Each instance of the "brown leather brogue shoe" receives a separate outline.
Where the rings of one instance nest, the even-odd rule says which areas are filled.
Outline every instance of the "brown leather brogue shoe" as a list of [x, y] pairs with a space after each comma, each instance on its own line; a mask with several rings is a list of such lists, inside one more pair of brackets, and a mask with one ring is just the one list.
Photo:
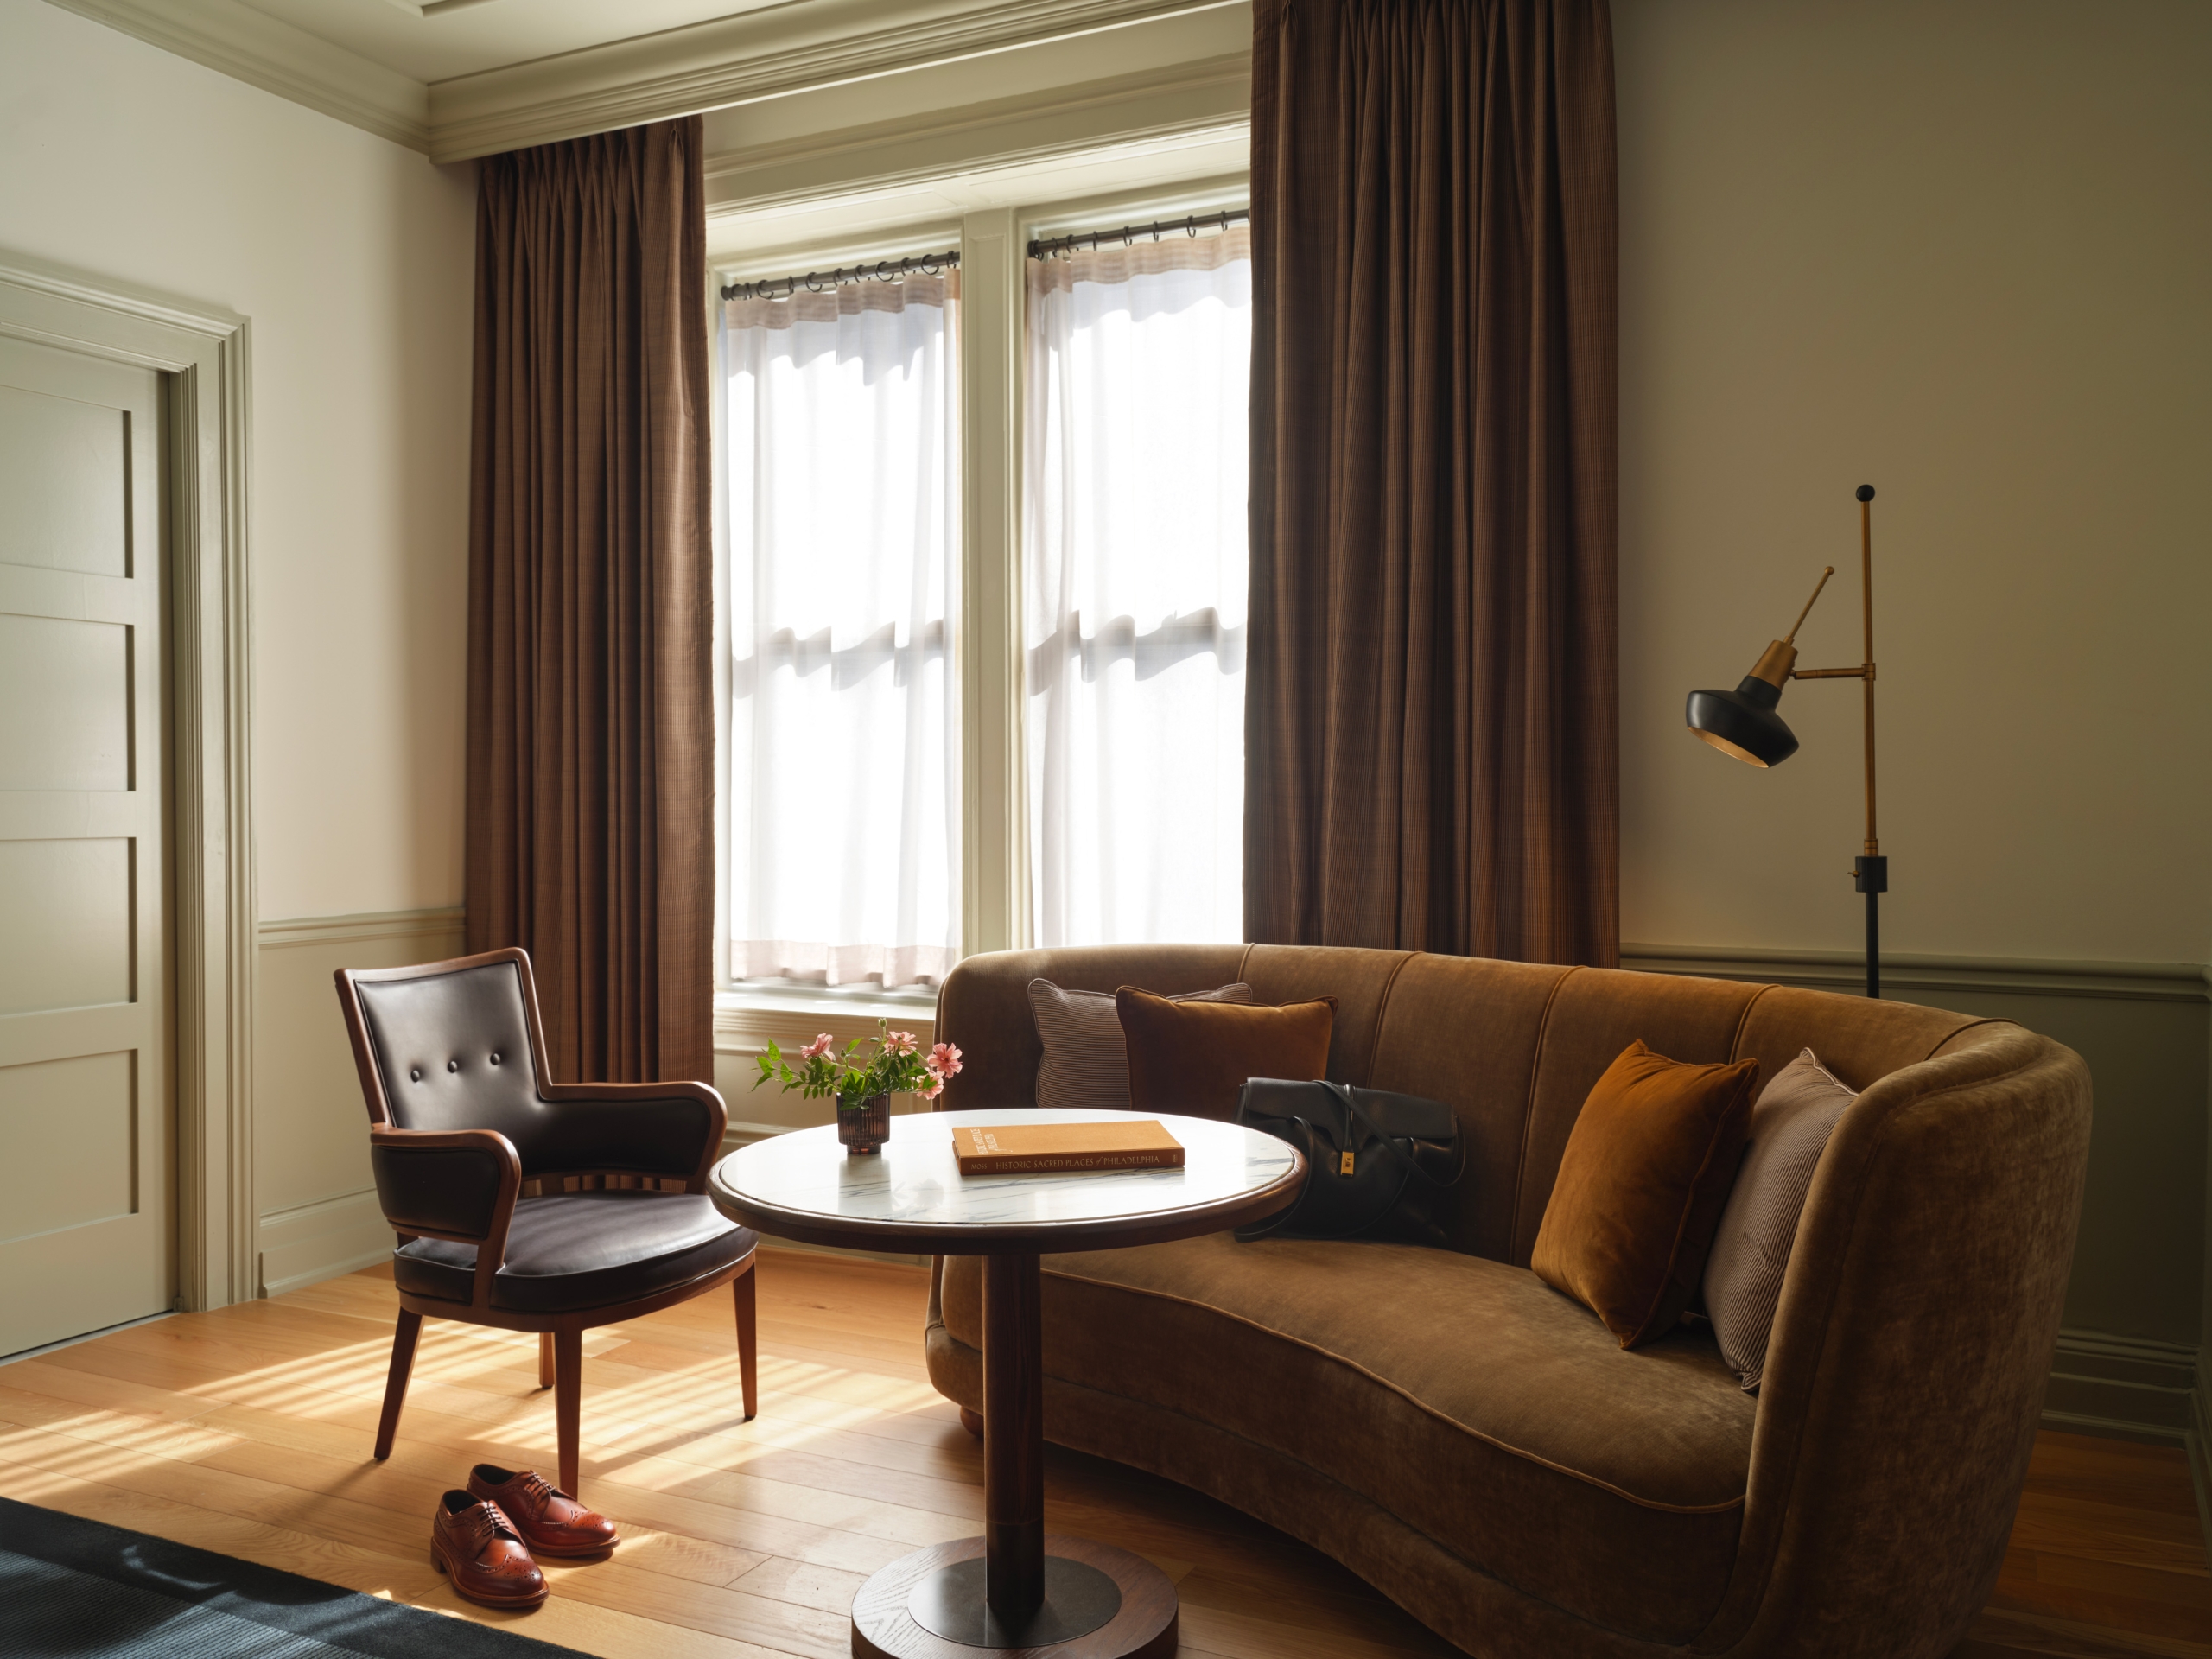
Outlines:
[[532, 1471], [512, 1471], [481, 1463], [472, 1469], [467, 1491], [476, 1497], [498, 1505], [512, 1520], [534, 1554], [553, 1557], [592, 1555], [611, 1548], [620, 1541], [614, 1523], [556, 1489]]
[[451, 1576], [457, 1593], [486, 1606], [524, 1609], [537, 1608], [547, 1599], [549, 1586], [517, 1528], [499, 1506], [467, 1491], [448, 1490], [434, 1515], [431, 1550], [434, 1565]]

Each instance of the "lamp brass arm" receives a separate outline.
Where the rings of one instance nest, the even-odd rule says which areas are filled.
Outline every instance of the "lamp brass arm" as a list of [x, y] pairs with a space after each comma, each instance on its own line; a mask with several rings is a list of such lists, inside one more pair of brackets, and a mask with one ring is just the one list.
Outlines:
[[1874, 665], [1871, 663], [1854, 667], [1816, 670], [1793, 670], [1790, 677], [1796, 679], [1822, 679], [1842, 678], [1872, 680], [1876, 677]]

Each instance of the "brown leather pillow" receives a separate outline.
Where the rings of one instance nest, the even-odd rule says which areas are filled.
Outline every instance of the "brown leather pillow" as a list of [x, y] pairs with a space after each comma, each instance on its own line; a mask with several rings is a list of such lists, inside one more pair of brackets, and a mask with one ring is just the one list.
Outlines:
[[1622, 1052], [1592, 1088], [1573, 1128], [1535, 1245], [1531, 1267], [1547, 1283], [1589, 1306], [1626, 1348], [1664, 1334], [1676, 1324], [1694, 1292], [1744, 1150], [1759, 1065], [1753, 1058], [1730, 1065], [1682, 1064], [1656, 1054], [1639, 1039]]
[[1131, 1108], [1141, 1112], [1172, 1112], [1228, 1121], [1233, 1119], [1243, 1084], [1253, 1077], [1325, 1078], [1336, 1001], [1334, 997], [1277, 1007], [1173, 1001], [1129, 986], [1116, 992], [1116, 1004], [1128, 1052]]

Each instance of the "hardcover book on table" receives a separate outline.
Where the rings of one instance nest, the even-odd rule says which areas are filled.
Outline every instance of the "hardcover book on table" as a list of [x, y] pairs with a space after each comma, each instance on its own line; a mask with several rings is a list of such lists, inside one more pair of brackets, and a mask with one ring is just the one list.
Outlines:
[[1068, 1173], [1138, 1168], [1179, 1168], [1185, 1166], [1185, 1150], [1156, 1119], [964, 1126], [951, 1132], [961, 1175]]

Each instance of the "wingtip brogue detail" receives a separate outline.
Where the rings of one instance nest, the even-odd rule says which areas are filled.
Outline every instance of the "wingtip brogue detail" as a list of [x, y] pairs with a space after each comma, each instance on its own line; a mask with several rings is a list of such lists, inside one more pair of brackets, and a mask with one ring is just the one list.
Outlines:
[[535, 1554], [555, 1558], [594, 1555], [610, 1549], [620, 1541], [617, 1529], [611, 1521], [582, 1505], [573, 1496], [556, 1490], [532, 1470], [512, 1471], [481, 1463], [471, 1470], [467, 1490], [474, 1497], [497, 1505], [509, 1516]]
[[457, 1593], [481, 1605], [527, 1610], [542, 1605], [550, 1593], [548, 1586], [518, 1529], [498, 1504], [464, 1491], [448, 1490], [434, 1513], [431, 1548], [434, 1565], [451, 1577]]

